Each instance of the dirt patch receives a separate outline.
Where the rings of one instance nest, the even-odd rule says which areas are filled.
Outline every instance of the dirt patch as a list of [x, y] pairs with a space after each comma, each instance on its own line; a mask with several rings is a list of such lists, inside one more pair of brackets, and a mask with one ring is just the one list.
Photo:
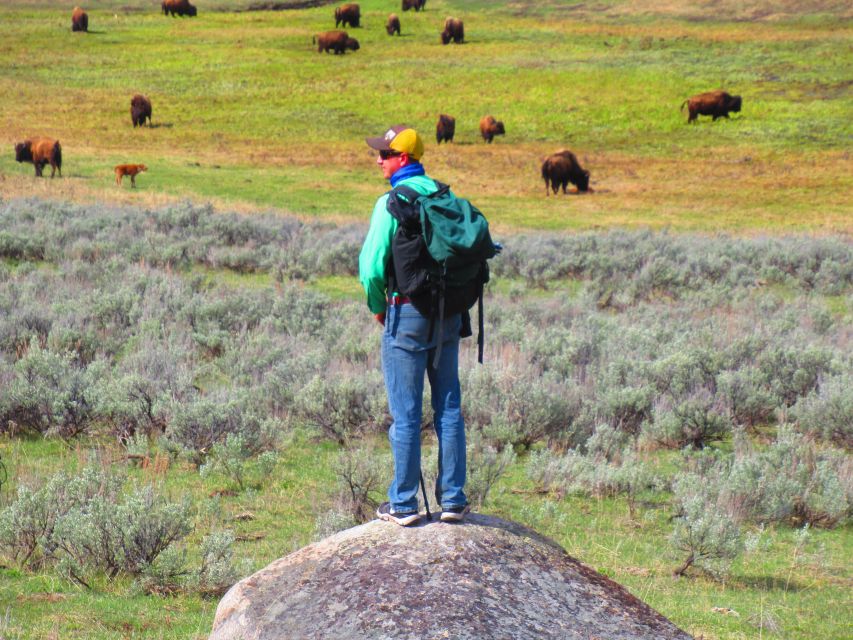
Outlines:
[[314, 8], [331, 4], [338, 0], [291, 0], [293, 1], [275, 2], [259, 2], [251, 4], [244, 11], [272, 11], [295, 10], [301, 9]]

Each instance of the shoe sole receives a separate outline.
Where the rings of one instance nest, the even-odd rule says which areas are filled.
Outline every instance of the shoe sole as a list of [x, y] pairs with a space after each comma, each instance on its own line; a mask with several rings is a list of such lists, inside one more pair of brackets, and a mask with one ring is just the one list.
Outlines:
[[379, 519], [394, 523], [403, 526], [410, 526], [419, 521], [421, 517], [420, 514], [414, 513], [410, 515], [402, 516], [396, 516], [389, 514], [382, 514], [376, 513]]
[[470, 509], [466, 508], [463, 512], [459, 513], [451, 512], [442, 512], [440, 517], [440, 521], [445, 522], [452, 522], [457, 523], [463, 521], [466, 515]]

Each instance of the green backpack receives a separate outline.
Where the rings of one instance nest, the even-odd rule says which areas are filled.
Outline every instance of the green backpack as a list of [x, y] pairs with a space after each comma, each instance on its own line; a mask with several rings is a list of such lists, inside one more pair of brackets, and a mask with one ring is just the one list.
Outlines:
[[[463, 337], [471, 335], [469, 309], [477, 302], [479, 314], [478, 359], [482, 362], [483, 340], [483, 286], [489, 279], [488, 261], [500, 251], [500, 246], [492, 242], [487, 221], [481, 212], [467, 200], [453, 196], [448, 185], [436, 182], [438, 189], [431, 194], [422, 194], [401, 184], [389, 193], [387, 210], [400, 223], [392, 242], [392, 267], [389, 271], [388, 290], [397, 292], [409, 298], [421, 314], [432, 319], [430, 339], [435, 320], [439, 321], [439, 336], [443, 327], [442, 320], [458, 313], [463, 314]], [[435, 358], [437, 364], [440, 351], [440, 343]]]

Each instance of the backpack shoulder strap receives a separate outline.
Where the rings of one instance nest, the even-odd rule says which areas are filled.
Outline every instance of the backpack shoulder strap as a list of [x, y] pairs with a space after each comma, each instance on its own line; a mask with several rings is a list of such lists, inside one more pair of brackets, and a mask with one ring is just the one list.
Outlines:
[[415, 206], [417, 201], [422, 195], [414, 189], [404, 185], [400, 185], [388, 192], [389, 197], [386, 204], [386, 208], [391, 215], [400, 223], [405, 225], [420, 221], [419, 215]]

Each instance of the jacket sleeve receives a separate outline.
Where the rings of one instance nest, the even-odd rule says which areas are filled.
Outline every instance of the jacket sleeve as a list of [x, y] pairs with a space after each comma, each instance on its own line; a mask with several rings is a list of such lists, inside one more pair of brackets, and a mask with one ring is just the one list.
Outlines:
[[391, 244], [396, 228], [396, 220], [387, 212], [386, 207], [388, 195], [384, 194], [376, 202], [371, 219], [369, 229], [359, 257], [359, 278], [367, 296], [367, 305], [372, 313], [381, 313], [386, 310], [387, 298], [386, 287], [387, 283], [386, 270], [390, 262], [391, 254]]

